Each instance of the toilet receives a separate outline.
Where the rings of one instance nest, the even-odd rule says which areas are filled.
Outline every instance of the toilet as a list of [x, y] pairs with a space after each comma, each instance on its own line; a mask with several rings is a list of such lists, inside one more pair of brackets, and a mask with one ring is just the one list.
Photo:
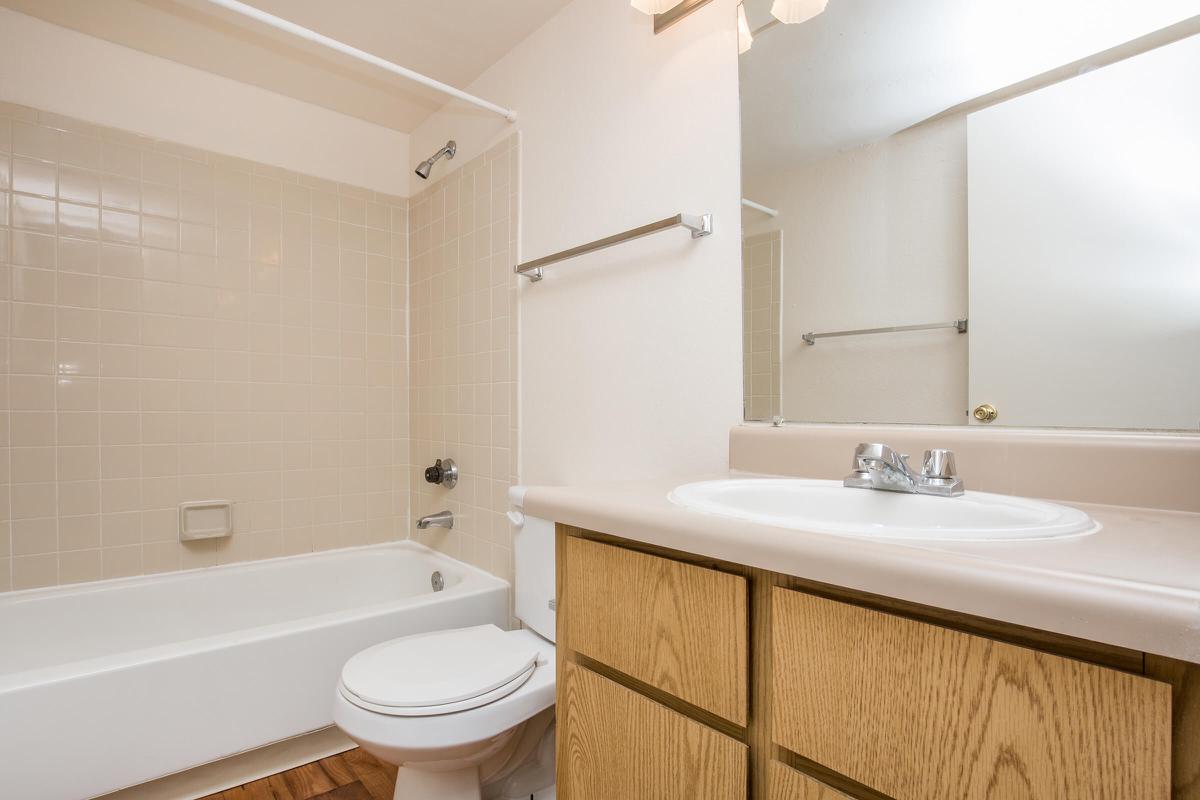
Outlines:
[[515, 614], [524, 628], [506, 632], [491, 624], [418, 634], [376, 644], [350, 658], [344, 665], [334, 698], [333, 720], [344, 733], [377, 759], [398, 766], [395, 800], [527, 800], [532, 794], [539, 800], [553, 798], [554, 768], [555, 636], [554, 523], [522, 515], [524, 487], [512, 487], [508, 493], [515, 510], [509, 514], [515, 529]]

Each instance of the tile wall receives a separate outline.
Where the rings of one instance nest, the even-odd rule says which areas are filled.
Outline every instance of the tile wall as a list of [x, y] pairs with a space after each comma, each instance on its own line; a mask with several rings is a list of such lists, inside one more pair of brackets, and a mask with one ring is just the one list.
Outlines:
[[768, 420], [780, 414], [781, 402], [780, 340], [781, 234], [775, 231], [744, 238], [742, 255], [743, 275], [743, 364], [745, 420]]
[[[411, 344], [412, 474], [414, 516], [449, 509], [455, 514], [455, 528], [414, 531], [415, 539], [511, 580], [512, 574], [511, 530], [506, 517], [508, 487], [517, 482], [517, 372], [516, 275], [518, 139], [517, 134], [411, 197]], [[446, 455], [455, 458], [463, 475], [453, 491], [424, 483], [423, 468]]]
[[[402, 538], [408, 534], [409, 507], [407, 309], [408, 201], [88, 124], [23, 107], [0, 104], [0, 591], [156, 572]], [[419, 377], [411, 395], [423, 408], [440, 410], [420, 426], [420, 462], [447, 443], [464, 445], [463, 526], [444, 547], [486, 565], [510, 560], [495, 509], [512, 470], [511, 285], [499, 277], [511, 243], [511, 148], [503, 148], [444, 186], [432, 187], [419, 199]], [[214, 498], [235, 500], [235, 535], [230, 539], [183, 543], [177, 541], [177, 503]]]

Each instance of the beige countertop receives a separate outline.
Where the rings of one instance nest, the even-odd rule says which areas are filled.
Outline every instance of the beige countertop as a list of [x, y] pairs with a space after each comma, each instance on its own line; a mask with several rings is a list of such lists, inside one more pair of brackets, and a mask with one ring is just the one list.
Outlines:
[[1200, 664], [1200, 513], [1078, 503], [1063, 503], [1082, 509], [1103, 526], [1100, 531], [1084, 537], [1024, 542], [896, 542], [789, 530], [685, 509], [667, 500], [668, 491], [686, 482], [731, 476], [709, 475], [641, 482], [528, 488], [524, 500], [525, 514], [637, 541], [852, 589], [1189, 661]]

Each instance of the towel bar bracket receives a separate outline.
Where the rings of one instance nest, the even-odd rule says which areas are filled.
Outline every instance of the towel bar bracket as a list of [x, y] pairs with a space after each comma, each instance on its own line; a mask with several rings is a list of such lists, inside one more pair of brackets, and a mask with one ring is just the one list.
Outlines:
[[680, 214], [680, 224], [690, 230], [693, 239], [699, 239], [712, 233], [712, 214], [693, 215], [689, 214]]

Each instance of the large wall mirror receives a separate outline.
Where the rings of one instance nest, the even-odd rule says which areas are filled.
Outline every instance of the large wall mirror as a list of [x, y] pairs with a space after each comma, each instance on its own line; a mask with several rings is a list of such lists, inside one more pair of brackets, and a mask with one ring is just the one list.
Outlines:
[[[740, 43], [745, 416], [751, 420], [995, 425], [1200, 431], [1200, 0], [833, 0], [807, 21], [783, 25], [771, 12], [774, 0], [743, 0]], [[778, 0], [777, 5], [821, 9], [821, 0]]]

